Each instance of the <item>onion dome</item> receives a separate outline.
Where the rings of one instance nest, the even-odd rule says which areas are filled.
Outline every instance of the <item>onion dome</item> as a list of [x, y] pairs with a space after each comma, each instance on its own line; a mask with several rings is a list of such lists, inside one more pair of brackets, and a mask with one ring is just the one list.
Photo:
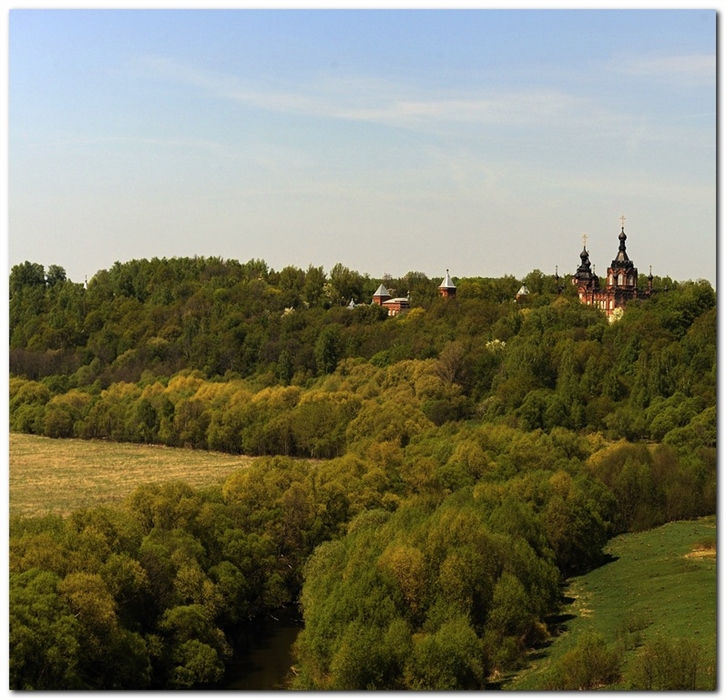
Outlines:
[[627, 237], [624, 231], [624, 222], [625, 218], [624, 215], [621, 219], [621, 231], [618, 237], [619, 241], [619, 248], [616, 257], [612, 262], [612, 267], [616, 268], [619, 267], [632, 267], [632, 263], [627, 255], [625, 242]]
[[581, 263], [576, 272], [575, 277], [577, 279], [588, 279], [592, 277], [591, 267], [591, 263], [589, 259], [589, 254], [585, 246], [583, 246], [583, 250], [580, 254]]

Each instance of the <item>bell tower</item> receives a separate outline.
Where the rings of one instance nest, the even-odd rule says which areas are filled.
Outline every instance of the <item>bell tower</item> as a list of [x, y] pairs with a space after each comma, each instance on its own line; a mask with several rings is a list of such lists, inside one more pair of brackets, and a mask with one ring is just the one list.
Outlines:
[[621, 231], [618, 237], [620, 242], [617, 254], [607, 271], [607, 291], [613, 293], [616, 307], [624, 306], [626, 301], [637, 296], [637, 285], [638, 271], [627, 255], [625, 242], [627, 237], [624, 231], [625, 216], [621, 216]]
[[456, 286], [453, 282], [449, 274], [449, 270], [447, 268], [445, 277], [442, 281], [438, 288], [439, 296], [446, 298], [451, 298], [456, 296]]
[[594, 295], [599, 289], [599, 280], [592, 270], [592, 266], [589, 257], [589, 253], [586, 246], [587, 242], [587, 234], [583, 234], [583, 249], [580, 255], [581, 263], [571, 280], [573, 285], [577, 286], [579, 299], [585, 303], [592, 304], [594, 299]]

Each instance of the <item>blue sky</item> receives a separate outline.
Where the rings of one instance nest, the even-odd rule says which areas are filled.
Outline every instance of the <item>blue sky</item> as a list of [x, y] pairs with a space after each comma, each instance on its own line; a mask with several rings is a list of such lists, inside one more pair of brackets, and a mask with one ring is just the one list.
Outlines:
[[9, 265], [27, 260], [62, 265], [76, 282], [120, 260], [196, 255], [265, 259], [271, 267], [342, 264], [375, 277], [417, 270], [433, 276], [523, 276], [533, 269], [569, 275], [577, 268], [584, 233], [597, 272], [602, 275], [617, 252], [620, 216], [624, 214], [629, 254], [641, 271], [683, 279], [716, 279], [716, 14], [714, 10], [457, 10], [215, 10], [16, 10], [9, 12]]

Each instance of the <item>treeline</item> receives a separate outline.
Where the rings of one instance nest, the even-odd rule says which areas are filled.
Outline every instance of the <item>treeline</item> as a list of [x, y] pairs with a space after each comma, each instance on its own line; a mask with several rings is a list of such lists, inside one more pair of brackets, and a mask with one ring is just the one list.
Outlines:
[[197, 258], [118, 263], [81, 286], [67, 280], [63, 268], [26, 263], [12, 268], [10, 288], [10, 429], [43, 435], [132, 441], [261, 455], [259, 460], [218, 487], [200, 491], [181, 484], [139, 488], [121, 508], [92, 508], [65, 518], [14, 519], [10, 534], [10, 676], [12, 688], [198, 688], [220, 683], [235, 631], [280, 606], [301, 601], [306, 626], [296, 645], [299, 688], [478, 688], [521, 663], [526, 648], [547, 641], [547, 616], [557, 609], [560, 580], [599, 563], [603, 545], [613, 534], [716, 512], [716, 319], [714, 291], [708, 283], [656, 280], [657, 295], [629, 306], [622, 319], [611, 325], [600, 311], [580, 304], [569, 286], [535, 271], [525, 280], [532, 293], [524, 303], [512, 300], [521, 280], [459, 279], [456, 299], [437, 299], [437, 283], [416, 272], [385, 284], [400, 294], [411, 293], [412, 310], [394, 319], [370, 303], [346, 309], [349, 299], [367, 302], [379, 282], [337, 265], [327, 276], [321, 268], [269, 270], [264, 263]]
[[[138, 381], [145, 370], [167, 377], [185, 368], [199, 370], [209, 377], [234, 373], [240, 376], [266, 375], [269, 382], [279, 380], [285, 383], [317, 374], [346, 353], [371, 355], [387, 347], [386, 339], [359, 330], [352, 339], [343, 330], [350, 325], [368, 326], [385, 318], [385, 312], [368, 304], [379, 282], [338, 264], [326, 275], [321, 267], [310, 266], [306, 271], [290, 265], [277, 273], [261, 260], [245, 262], [198, 257], [130, 261], [96, 273], [86, 285], [69, 281], [61, 267], [27, 262], [13, 267], [10, 276], [10, 371], [36, 379], [53, 375], [69, 376], [72, 384], [107, 386], [114, 381]], [[410, 272], [401, 280], [385, 280], [392, 291], [408, 294], [418, 303], [435, 301], [437, 283], [421, 273]], [[320, 334], [327, 325], [335, 331], [326, 348], [315, 349]], [[351, 301], [367, 303], [351, 313], [342, 309]]]
[[[513, 278], [460, 280], [457, 299], [436, 299], [436, 284], [415, 273], [396, 284], [417, 288], [420, 299], [407, 315], [389, 319], [378, 305], [324, 307], [325, 292], [304, 298], [311, 274], [323, 290], [331, 284], [317, 267], [293, 276], [291, 268], [272, 274], [262, 262], [238, 263], [183, 259], [120, 264], [93, 277], [87, 290], [64, 279], [56, 269], [51, 283], [40, 267], [29, 281], [30, 263], [14, 267], [11, 276], [11, 429], [55, 437], [95, 437], [259, 454], [330, 456], [343, 453], [351, 441], [348, 426], [371, 400], [380, 403], [382, 413], [405, 415], [409, 404], [388, 408], [380, 390], [406, 361], [423, 363], [432, 378], [426, 392], [413, 395], [414, 407], [435, 425], [473, 417], [546, 432], [555, 427], [601, 432], [612, 439], [690, 442], [712, 435], [716, 393], [716, 315], [714, 291], [706, 281], [673, 283], [649, 300], [631, 304], [623, 319], [610, 325], [602, 313], [556, 291], [555, 282], [536, 271], [530, 274], [531, 298], [522, 304], [513, 302]], [[279, 279], [298, 279], [298, 296], [284, 296], [289, 290]], [[330, 277], [347, 292], [340, 279], [343, 267]], [[68, 337], [74, 327], [80, 330], [74, 342]], [[347, 271], [363, 285], [367, 278]]]
[[[581, 415], [584, 429], [603, 434], [607, 439], [647, 438], [690, 449], [716, 446], [716, 406], [703, 395], [689, 396], [678, 390], [666, 398], [658, 396], [644, 409], [633, 400], [608, 403], [612, 411], [602, 416], [592, 406], [566, 402], [568, 365], [552, 390], [533, 389], [507, 411], [505, 402], [511, 390], [511, 381], [505, 380], [499, 385], [510, 388], [495, 392], [481, 403], [475, 403], [452, 378], [461, 359], [460, 345], [451, 342], [436, 360], [407, 360], [382, 368], [361, 360], [342, 360], [334, 373], [310, 383], [308, 388], [293, 385], [259, 388], [246, 380], [210, 381], [186, 370], [168, 380], [156, 378], [134, 384], [120, 382], [98, 392], [74, 388], [54, 395], [47, 383], [12, 376], [9, 383], [10, 427], [12, 431], [33, 433], [54, 438], [69, 437], [106, 439], [258, 455], [277, 455], [328, 458], [344, 454], [358, 444], [394, 441], [402, 446], [429, 428], [470, 419], [529, 430], [574, 429]], [[492, 366], [499, 366], [499, 377], [508, 371], [503, 349], [490, 349]]]

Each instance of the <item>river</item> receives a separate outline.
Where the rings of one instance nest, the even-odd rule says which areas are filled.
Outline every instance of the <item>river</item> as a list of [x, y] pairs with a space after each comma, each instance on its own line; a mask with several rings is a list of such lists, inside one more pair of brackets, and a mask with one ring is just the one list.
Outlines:
[[234, 654], [221, 685], [224, 689], [247, 690], [278, 690], [287, 688], [292, 679], [292, 646], [303, 626], [299, 611], [294, 608], [275, 613], [277, 620], [269, 617], [263, 622], [258, 622], [252, 627], [239, 631], [231, 641], [234, 649]]

